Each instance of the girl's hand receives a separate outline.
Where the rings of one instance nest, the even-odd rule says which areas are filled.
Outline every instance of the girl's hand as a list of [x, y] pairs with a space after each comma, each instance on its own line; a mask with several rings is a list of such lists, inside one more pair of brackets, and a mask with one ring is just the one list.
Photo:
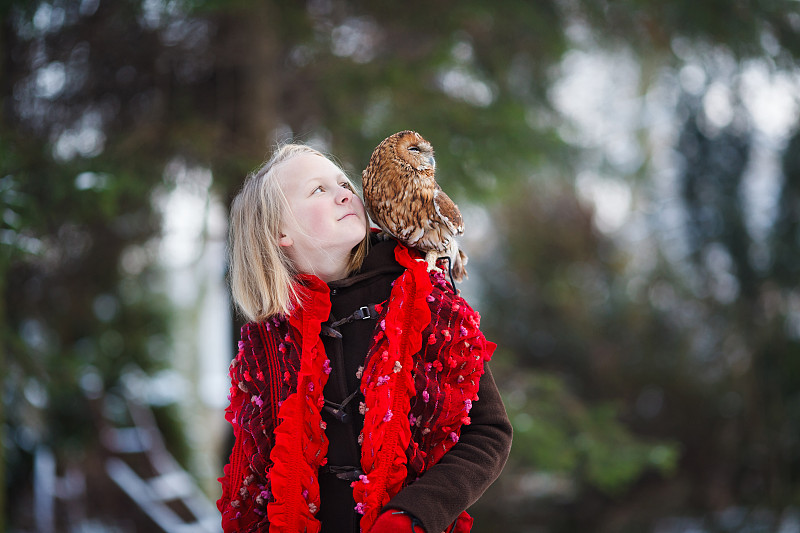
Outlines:
[[390, 509], [382, 513], [375, 522], [368, 533], [426, 533], [418, 519], [412, 515], [404, 511], [394, 510]]

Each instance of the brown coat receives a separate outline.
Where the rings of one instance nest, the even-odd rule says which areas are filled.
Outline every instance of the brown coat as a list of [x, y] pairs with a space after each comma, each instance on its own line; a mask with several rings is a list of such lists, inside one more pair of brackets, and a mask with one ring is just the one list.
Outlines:
[[[480, 382], [479, 401], [474, 402], [470, 415], [472, 423], [462, 428], [459, 442], [435, 465], [394, 497], [386, 507], [408, 511], [421, 521], [427, 533], [438, 533], [454, 521], [461, 512], [474, 503], [500, 474], [510, 451], [512, 429], [492, 375], [488, 367]], [[395, 241], [377, 241], [373, 246], [360, 271], [346, 279], [330, 283], [332, 309], [329, 324], [348, 316], [363, 306], [381, 303], [389, 297], [392, 282], [404, 271], [394, 258]], [[359, 387], [358, 370], [364, 362], [376, 323], [374, 318], [355, 320], [335, 328], [342, 336], [323, 335], [326, 353], [331, 361], [332, 371], [324, 392], [325, 399], [339, 404]], [[322, 520], [322, 532], [358, 531], [359, 516], [354, 509], [355, 503], [348, 481], [323, 473], [320, 477], [321, 505], [317, 518]], [[334, 466], [358, 466], [360, 454], [357, 437], [363, 425], [363, 417], [358, 414], [358, 403], [362, 397], [358, 393], [345, 409], [355, 422], [350, 424], [343, 423], [327, 412], [323, 412], [329, 444], [328, 464]]]

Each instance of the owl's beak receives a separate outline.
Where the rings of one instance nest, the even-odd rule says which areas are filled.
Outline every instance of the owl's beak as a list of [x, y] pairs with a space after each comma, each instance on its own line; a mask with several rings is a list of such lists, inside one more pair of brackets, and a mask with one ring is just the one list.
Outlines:
[[436, 163], [433, 155], [427, 157], [428, 164], [429, 164], [431, 168], [435, 170]]

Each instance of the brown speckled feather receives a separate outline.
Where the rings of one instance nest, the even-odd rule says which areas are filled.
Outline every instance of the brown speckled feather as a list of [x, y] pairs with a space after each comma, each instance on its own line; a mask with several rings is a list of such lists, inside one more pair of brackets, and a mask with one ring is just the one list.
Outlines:
[[466, 275], [465, 265], [468, 257], [457, 247], [454, 237], [463, 234], [463, 219], [457, 206], [435, 181], [435, 160], [432, 145], [417, 133], [412, 131], [402, 131], [387, 137], [374, 150], [367, 167], [362, 173], [365, 204], [371, 219], [385, 232], [412, 247], [426, 253], [430, 264], [438, 257], [451, 257], [453, 277], [460, 282]]
[[451, 232], [455, 235], [462, 235], [464, 230], [463, 221], [461, 214], [457, 206], [441, 188], [438, 184], [434, 195], [434, 206], [441, 219], [447, 224]]

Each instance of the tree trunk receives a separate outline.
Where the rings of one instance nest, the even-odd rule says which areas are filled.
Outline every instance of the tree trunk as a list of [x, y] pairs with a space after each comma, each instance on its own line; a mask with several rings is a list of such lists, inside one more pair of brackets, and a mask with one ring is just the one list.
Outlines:
[[259, 158], [265, 156], [274, 140], [274, 134], [278, 121], [278, 97], [281, 80], [279, 69], [280, 45], [277, 36], [275, 10], [271, 2], [259, 2], [246, 10], [223, 13], [218, 17], [218, 27], [214, 45], [217, 77], [217, 111], [222, 128], [222, 145], [230, 148], [248, 158]]

